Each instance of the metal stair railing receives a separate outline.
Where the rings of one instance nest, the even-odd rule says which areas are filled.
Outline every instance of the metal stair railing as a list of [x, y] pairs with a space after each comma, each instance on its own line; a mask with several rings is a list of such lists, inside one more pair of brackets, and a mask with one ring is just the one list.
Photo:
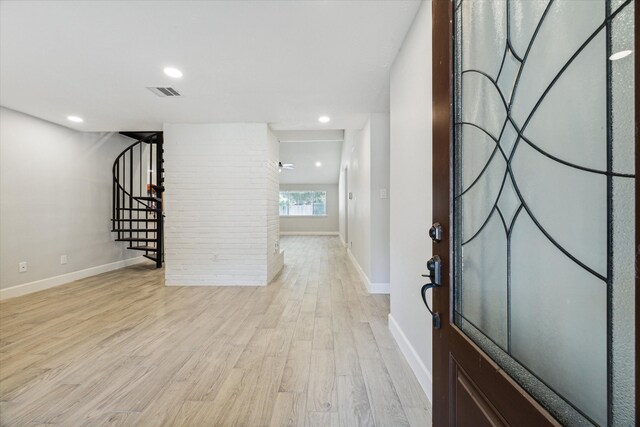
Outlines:
[[144, 256], [156, 262], [156, 267], [162, 267], [164, 257], [163, 244], [163, 227], [164, 223], [163, 204], [164, 181], [163, 176], [163, 133], [155, 133], [137, 141], [129, 146], [116, 157], [113, 166], [112, 213], [112, 232], [117, 233], [116, 241], [129, 242], [128, 249], [144, 251]]

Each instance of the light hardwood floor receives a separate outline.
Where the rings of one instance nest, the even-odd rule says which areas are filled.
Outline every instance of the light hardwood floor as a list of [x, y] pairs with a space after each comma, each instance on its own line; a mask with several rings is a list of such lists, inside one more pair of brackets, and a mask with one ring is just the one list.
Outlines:
[[17, 426], [53, 424], [72, 426], [125, 425], [140, 426], [172, 425], [193, 426], [431, 426], [430, 405], [387, 328], [389, 296], [367, 294], [337, 237], [287, 237], [281, 239], [287, 265], [279, 277], [267, 287], [164, 287], [163, 272], [148, 265], [138, 265], [0, 303], [0, 426]]

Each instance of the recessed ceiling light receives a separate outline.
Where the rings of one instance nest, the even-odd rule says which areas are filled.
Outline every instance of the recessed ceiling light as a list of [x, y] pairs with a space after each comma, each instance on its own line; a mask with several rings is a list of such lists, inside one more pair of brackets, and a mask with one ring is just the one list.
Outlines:
[[632, 53], [632, 50], [624, 50], [613, 54], [608, 58], [612, 61], [618, 60], [628, 56]]
[[78, 123], [82, 123], [83, 121], [84, 120], [80, 117], [76, 116], [67, 116], [67, 119], [70, 121]]
[[179, 70], [175, 68], [171, 67], [167, 67], [165, 68], [164, 69], [164, 73], [168, 76], [174, 78], [181, 78], [183, 75], [183, 73]]
[[318, 121], [321, 123], [328, 123], [330, 121], [330, 117], [326, 116], [322, 116], [318, 118]]
[[321, 167], [322, 165], [323, 164], [319, 161], [318, 160], [315, 164], [316, 167]]

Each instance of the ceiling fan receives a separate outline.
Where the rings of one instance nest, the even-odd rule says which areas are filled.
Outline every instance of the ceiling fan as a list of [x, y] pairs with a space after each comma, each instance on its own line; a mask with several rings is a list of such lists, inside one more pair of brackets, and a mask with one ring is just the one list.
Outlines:
[[293, 170], [295, 168], [294, 164], [290, 163], [285, 163], [279, 162], [279, 172], [282, 172], [283, 169], [289, 170]]

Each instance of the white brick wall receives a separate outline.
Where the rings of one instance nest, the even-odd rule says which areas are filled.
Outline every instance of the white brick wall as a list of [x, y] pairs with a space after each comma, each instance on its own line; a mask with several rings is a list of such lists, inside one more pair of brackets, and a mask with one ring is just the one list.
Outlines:
[[264, 285], [268, 283], [270, 266], [269, 247], [269, 216], [267, 212], [272, 203], [271, 199], [278, 196], [278, 187], [272, 183], [273, 168], [278, 174], [271, 152], [269, 130], [266, 124], [165, 124], [164, 129], [165, 151], [165, 214], [165, 276], [167, 285]]

